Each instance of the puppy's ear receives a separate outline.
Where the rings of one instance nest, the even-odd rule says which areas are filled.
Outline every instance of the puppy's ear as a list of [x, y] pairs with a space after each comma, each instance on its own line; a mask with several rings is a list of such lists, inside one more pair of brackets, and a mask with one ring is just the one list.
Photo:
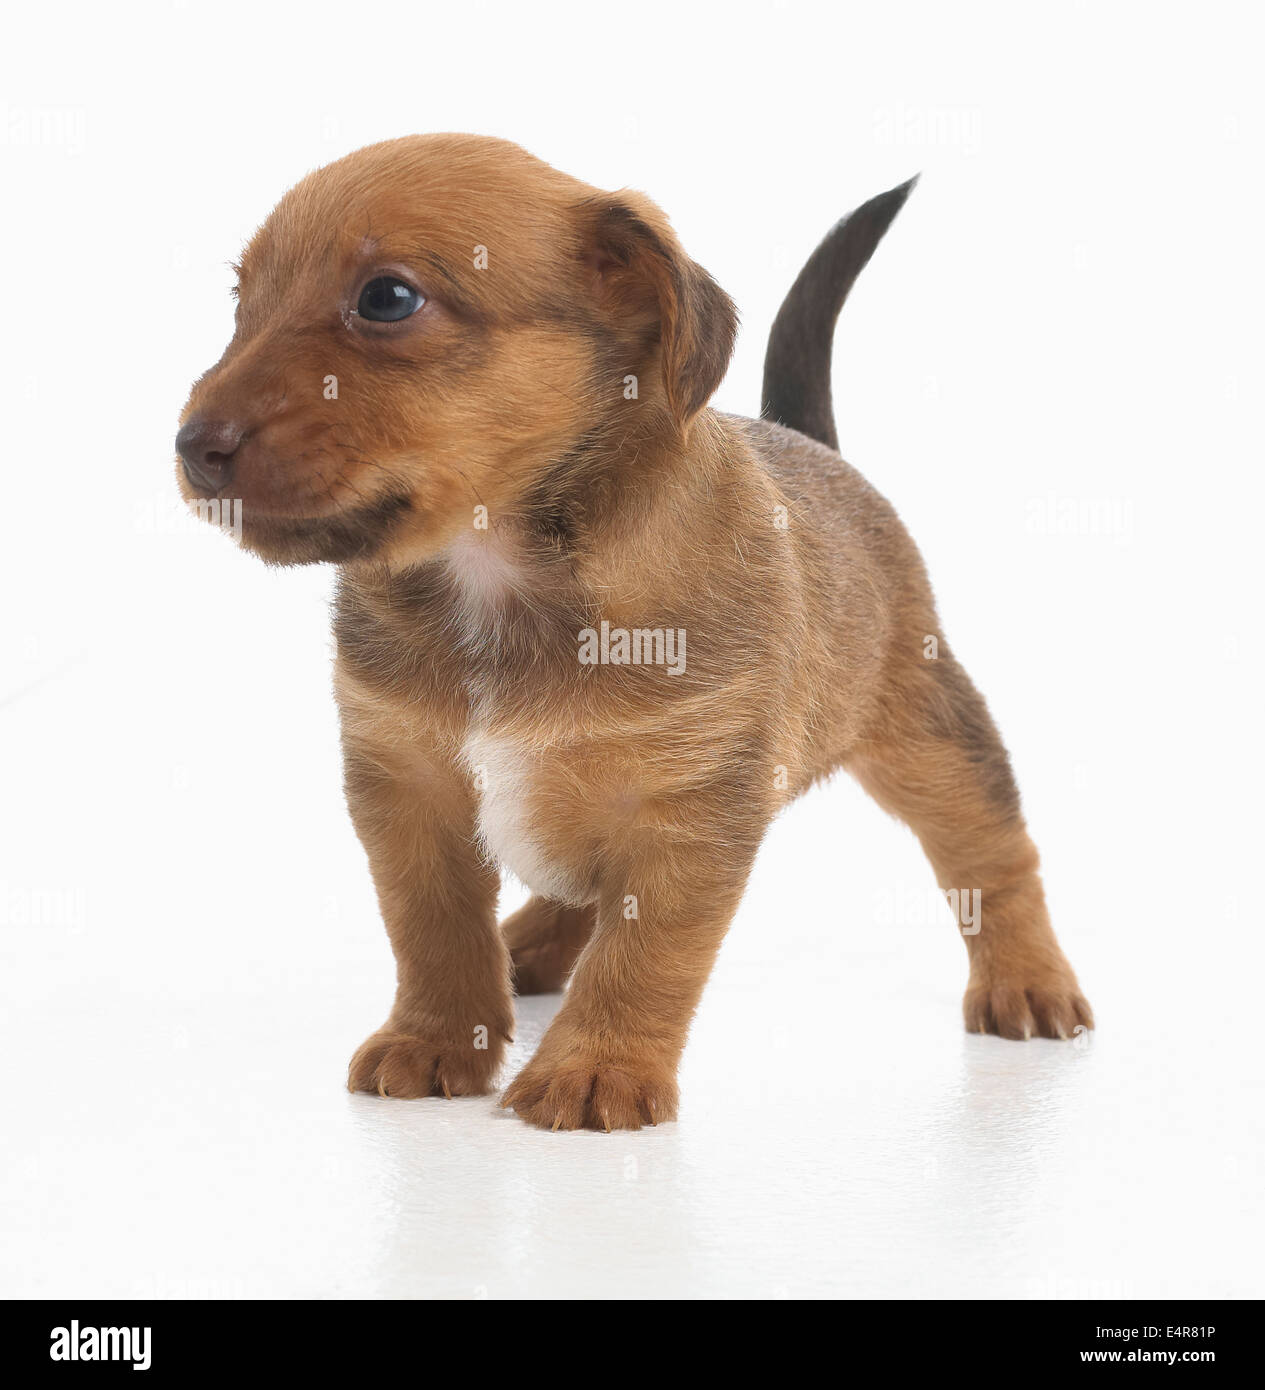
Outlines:
[[642, 195], [626, 192], [586, 203], [583, 259], [595, 275], [598, 297], [604, 310], [625, 326], [658, 337], [667, 403], [678, 424], [683, 426], [702, 409], [722, 381], [733, 350], [738, 318], [732, 301], [703, 268], [686, 255], [662, 212]]

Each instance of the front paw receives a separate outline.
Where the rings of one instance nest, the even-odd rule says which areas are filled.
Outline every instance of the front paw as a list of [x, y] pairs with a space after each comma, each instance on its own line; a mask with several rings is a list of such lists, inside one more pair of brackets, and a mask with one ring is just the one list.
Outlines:
[[387, 1028], [375, 1033], [356, 1052], [349, 1067], [348, 1090], [376, 1093], [384, 1097], [412, 1099], [428, 1096], [455, 1097], [490, 1093], [505, 1048], [502, 1038], [493, 1033], [482, 1034], [475, 1029], [469, 1039], [458, 1042], [443, 1042]]
[[673, 1068], [648, 1059], [604, 1059], [583, 1048], [554, 1061], [538, 1053], [511, 1084], [501, 1103], [530, 1123], [549, 1130], [589, 1128], [609, 1132], [618, 1129], [636, 1129], [677, 1118], [678, 1091]]
[[978, 979], [973, 976], [965, 995], [963, 1009], [966, 1029], [971, 1032], [990, 1033], [1012, 1040], [1026, 1040], [1034, 1036], [1056, 1039], [1069, 1039], [1094, 1027], [1092, 1009], [1082, 993], [1070, 966], [1058, 970], [1030, 971], [992, 971]]

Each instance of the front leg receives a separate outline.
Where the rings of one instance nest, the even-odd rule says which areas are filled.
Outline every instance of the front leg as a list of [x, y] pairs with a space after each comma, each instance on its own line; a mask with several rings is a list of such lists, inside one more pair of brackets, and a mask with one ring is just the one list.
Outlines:
[[502, 924], [501, 930], [512, 959], [515, 991], [520, 995], [547, 993], [562, 990], [593, 930], [595, 913], [592, 905], [577, 907], [535, 895]]
[[764, 827], [745, 826], [735, 834], [704, 820], [699, 825], [699, 840], [682, 843], [680, 822], [671, 833], [651, 832], [619, 871], [608, 874], [597, 906], [595, 929], [576, 966], [564, 1004], [544, 1036], [534, 1057], [510, 1086], [502, 1103], [530, 1122], [547, 1129], [634, 1129], [676, 1118], [678, 1098], [676, 1073], [691, 1019], [744, 886]]
[[491, 1090], [511, 1034], [513, 1017], [509, 957], [496, 924], [497, 876], [475, 847], [475, 795], [461, 769], [437, 744], [401, 739], [398, 725], [391, 736], [363, 714], [351, 719], [344, 707], [344, 752], [347, 797], [355, 827], [365, 848], [397, 966], [397, 995], [387, 1023], [360, 1047], [349, 1066], [348, 1089], [402, 1098], [483, 1094]]

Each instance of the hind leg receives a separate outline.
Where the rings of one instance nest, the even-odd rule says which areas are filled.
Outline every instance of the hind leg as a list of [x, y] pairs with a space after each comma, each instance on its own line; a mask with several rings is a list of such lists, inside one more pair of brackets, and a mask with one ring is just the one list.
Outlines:
[[520, 995], [555, 992], [562, 989], [593, 930], [596, 910], [594, 906], [573, 907], [539, 896], [534, 896], [502, 924], [502, 934], [512, 958], [515, 990]]
[[855, 749], [845, 764], [877, 801], [912, 827], [931, 861], [941, 888], [955, 895], [971, 968], [963, 1009], [967, 1029], [1020, 1040], [1028, 1037], [1069, 1038], [1078, 1027], [1093, 1027], [1092, 1013], [1051, 928], [1038, 869], [1038, 854], [1024, 824], [1009, 759], [984, 702], [954, 658], [947, 654], [906, 671], [894, 696], [887, 701], [882, 729]]

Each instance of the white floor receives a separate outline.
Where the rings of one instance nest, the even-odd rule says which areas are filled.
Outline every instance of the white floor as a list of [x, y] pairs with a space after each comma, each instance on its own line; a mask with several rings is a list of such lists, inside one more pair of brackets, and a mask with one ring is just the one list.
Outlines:
[[[807, 964], [802, 931], [790, 957], [727, 961], [700, 1017], [685, 1072], [686, 1101], [679, 1124], [633, 1135], [551, 1135], [530, 1130], [488, 1100], [402, 1103], [350, 1096], [339, 1088], [346, 1056], [375, 1012], [366, 972], [344, 974], [331, 959], [291, 980], [254, 975], [229, 1015], [222, 966], [155, 1006], [145, 978], [79, 982], [5, 1009], [6, 1102], [0, 1291], [6, 1295], [141, 1296], [855, 1296], [1004, 1297], [1259, 1296], [1260, 1096], [1223, 1078], [1219, 1031], [1192, 1016], [1151, 1033], [1146, 1009], [1116, 990], [1096, 991], [1107, 1027], [1088, 1049], [967, 1037], [956, 1032], [952, 986], [910, 988], [904, 958], [920, 944], [914, 931], [889, 946], [851, 952], [836, 935], [817, 968]], [[556, 1000], [524, 1003], [514, 1063], [526, 1056]]]
[[[845, 781], [796, 806], [775, 828], [702, 1007], [684, 1067], [681, 1121], [634, 1135], [537, 1133], [488, 1100], [402, 1102], [350, 1095], [341, 1087], [349, 1054], [385, 1013], [393, 974], [361, 856], [338, 802], [332, 721], [316, 735], [276, 716], [288, 701], [323, 712], [320, 642], [292, 673], [284, 650], [249, 705], [229, 699], [239, 672], [193, 655], [194, 638], [174, 635], [162, 651], [97, 667], [97, 721], [80, 718], [86, 685], [71, 669], [6, 707], [2, 756], [23, 789], [8, 828], [0, 987], [0, 1080], [5, 1098], [0, 1169], [0, 1295], [102, 1296], [846, 1296], [1005, 1297], [1260, 1296], [1262, 1066], [1258, 1027], [1260, 947], [1220, 894], [1191, 898], [1200, 864], [1140, 875], [1132, 838], [1105, 857], [1112, 808], [1045, 797], [1054, 914], [1102, 1024], [1089, 1046], [966, 1037], [957, 1019], [965, 958], [913, 840]], [[224, 710], [224, 738], [183, 734], [190, 660], [208, 707]], [[523, 1001], [512, 1066], [526, 1058], [558, 999]], [[58, 763], [29, 733], [58, 730]], [[1034, 744], [1035, 780], [1053, 775]]]

